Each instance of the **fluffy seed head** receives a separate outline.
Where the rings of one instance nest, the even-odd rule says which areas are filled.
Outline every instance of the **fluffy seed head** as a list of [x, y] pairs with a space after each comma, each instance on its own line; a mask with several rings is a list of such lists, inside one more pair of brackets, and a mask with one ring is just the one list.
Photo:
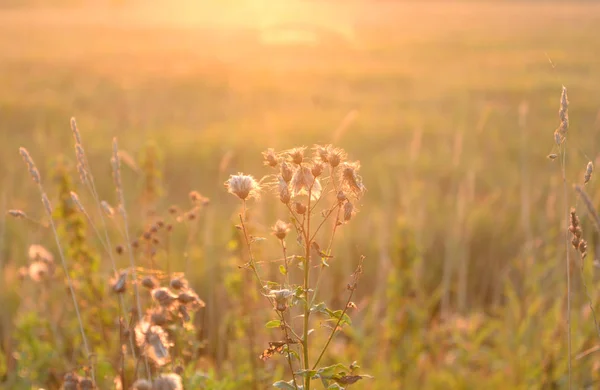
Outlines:
[[264, 152], [262, 152], [262, 153], [264, 160], [264, 165], [269, 166], [275, 168], [278, 164], [277, 156], [276, 155], [273, 148], [269, 148]]
[[319, 177], [322, 173], [324, 169], [324, 164], [321, 162], [315, 162], [312, 167], [311, 170], [312, 175], [315, 177]]
[[151, 294], [153, 299], [163, 307], [167, 308], [170, 307], [177, 298], [177, 296], [173, 294], [166, 288], [157, 288], [152, 290]]
[[331, 145], [322, 145], [324, 146], [318, 145], [314, 145], [315, 156], [320, 159], [320, 161], [324, 163], [328, 163], [329, 162], [328, 158], [331, 150], [332, 149]]
[[344, 205], [344, 212], [343, 217], [345, 222], [346, 221], [347, 222], [351, 220], [353, 213], [354, 207], [352, 203], [348, 201]]
[[346, 156], [346, 154], [344, 150], [339, 148], [330, 148], [328, 152], [327, 160], [332, 168], [336, 168], [338, 166], [345, 160]]
[[358, 175], [358, 171], [360, 168], [360, 164], [358, 161], [353, 163], [343, 163], [341, 166], [340, 180], [342, 184], [343, 189], [347, 192], [352, 194], [358, 198], [363, 194], [366, 189], [363, 184], [361, 176]]
[[242, 200], [252, 197], [258, 198], [260, 190], [260, 186], [256, 180], [250, 175], [245, 175], [240, 173], [237, 175], [231, 175], [225, 185], [229, 193], [235, 195]]
[[28, 272], [30, 279], [36, 282], [41, 282], [49, 277], [50, 271], [49, 265], [45, 262], [41, 261], [36, 261], [31, 263], [28, 269]]
[[287, 162], [283, 161], [281, 163], [280, 170], [281, 176], [283, 180], [287, 183], [289, 183], [292, 179], [293, 175], [293, 171], [289, 164]]
[[292, 195], [294, 197], [300, 195], [311, 193], [311, 197], [315, 198], [315, 199], [320, 197], [322, 188], [320, 183], [318, 179], [314, 176], [309, 168], [304, 166], [300, 166], [295, 172], [292, 179], [291, 183]]
[[28, 254], [29, 258], [33, 261], [42, 261], [48, 263], [53, 263], [54, 259], [53, 255], [45, 248], [43, 246], [34, 244], [29, 247]]
[[299, 147], [291, 149], [286, 153], [290, 156], [291, 161], [295, 164], [299, 165], [303, 162], [304, 158], [304, 152], [306, 148], [307, 147]]
[[286, 223], [278, 219], [272, 228], [273, 233], [278, 239], [283, 240], [284, 240], [288, 233], [290, 229], [289, 224]]

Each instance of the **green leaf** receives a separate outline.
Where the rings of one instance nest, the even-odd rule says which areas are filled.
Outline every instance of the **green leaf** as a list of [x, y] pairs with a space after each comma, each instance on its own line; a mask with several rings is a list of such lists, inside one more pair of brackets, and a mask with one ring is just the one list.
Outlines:
[[279, 268], [280, 273], [283, 275], [287, 275], [287, 270], [285, 266], [284, 265], [280, 265]]
[[295, 374], [296, 375], [304, 377], [314, 377], [317, 372], [318, 371], [314, 370], [300, 369], [302, 370], [298, 370]]
[[281, 321], [279, 320], [272, 320], [268, 322], [265, 325], [266, 328], [277, 328], [281, 327]]
[[279, 388], [282, 389], [296, 390], [296, 389], [293, 384], [293, 380], [290, 384], [290, 382], [280, 381], [276, 381], [278, 382], [273, 383], [273, 387]]

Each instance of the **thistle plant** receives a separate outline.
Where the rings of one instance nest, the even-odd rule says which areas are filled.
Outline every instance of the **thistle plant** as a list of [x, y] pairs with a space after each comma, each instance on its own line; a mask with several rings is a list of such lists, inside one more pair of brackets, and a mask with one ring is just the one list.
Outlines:
[[[320, 379], [326, 388], [342, 389], [368, 376], [356, 374], [359, 367], [354, 363], [348, 366], [341, 363], [327, 366], [321, 365], [332, 339], [347, 325], [352, 325], [348, 311], [356, 307], [352, 299], [362, 272], [363, 257], [359, 259], [356, 269], [347, 285], [348, 297], [343, 308], [329, 309], [325, 302], [319, 302], [319, 292], [325, 272], [334, 257], [332, 250], [337, 231], [351, 221], [357, 210], [356, 204], [362, 197], [366, 190], [359, 172], [361, 163], [347, 161], [347, 155], [344, 150], [328, 145], [323, 146], [315, 145], [312, 156], [308, 157], [306, 147], [300, 147], [280, 152], [269, 149], [263, 153], [264, 164], [277, 172], [257, 180], [253, 176], [240, 173], [232, 176], [224, 183], [227, 191], [241, 200], [241, 209], [238, 228], [248, 251], [248, 262], [241, 267], [254, 275], [260, 291], [274, 311], [273, 318], [265, 324], [267, 328], [280, 329], [281, 339], [270, 342], [259, 358], [265, 361], [277, 354], [283, 355], [291, 379], [278, 381], [273, 384], [276, 388], [310, 390], [312, 379]], [[268, 281], [263, 279], [260, 266], [263, 262], [256, 259], [254, 247], [261, 239], [250, 234], [247, 217], [248, 202], [253, 198], [258, 200], [263, 192], [273, 192], [287, 217], [276, 221], [272, 227], [273, 238], [278, 241], [281, 253], [280, 280]], [[322, 342], [315, 336], [310, 337], [314, 330], [311, 318], [318, 315], [325, 316], [327, 335]], [[296, 234], [296, 241], [289, 240], [292, 234]], [[302, 319], [296, 324], [295, 319]]]

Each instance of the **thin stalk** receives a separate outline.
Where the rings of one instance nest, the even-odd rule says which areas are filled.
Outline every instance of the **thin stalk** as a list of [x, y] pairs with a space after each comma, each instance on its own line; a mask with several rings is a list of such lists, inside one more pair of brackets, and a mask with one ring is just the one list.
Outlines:
[[[304, 368], [309, 370], [309, 361], [308, 338], [310, 309], [309, 294], [309, 286], [310, 264], [309, 266], [311, 244], [310, 227], [311, 216], [310, 212], [311, 208], [312, 184], [308, 192], [308, 200], [307, 211], [308, 215], [306, 219], [306, 226], [304, 230], [305, 236], [305, 253], [304, 276], [304, 292], [306, 297], [304, 310], [303, 333], [302, 343], [303, 347]], [[305, 375], [305, 390], [310, 390], [310, 382], [311, 380], [310, 375]]]
[[565, 237], [566, 257], [567, 287], [567, 326], [568, 330], [567, 332], [568, 354], [568, 388], [572, 389], [572, 355], [571, 324], [571, 286], [570, 263], [570, 250], [569, 229], [568, 229], [570, 218], [568, 199], [568, 194], [566, 178], [566, 138], [563, 143], [562, 153], [561, 168], [563, 183], [564, 203], [566, 219]]
[[78, 303], [76, 299], [73, 284], [69, 272], [66, 260], [63, 251], [55, 224], [52, 215], [52, 208], [49, 200], [46, 194], [40, 184], [39, 188], [41, 192], [42, 200], [49, 218], [51, 228], [56, 242], [67, 282], [75, 309], [83, 342], [87, 357], [90, 361], [90, 369], [93, 383], [95, 383], [95, 371], [92, 359], [93, 354], [91, 352], [87, 338], [85, 333]]
[[355, 289], [352, 288], [349, 295], [342, 313], [333, 329], [332, 330], [326, 343], [320, 353], [317, 359], [312, 368], [312, 370], [315, 370], [322, 358], [327, 349], [337, 330], [341, 322], [349, 307]]

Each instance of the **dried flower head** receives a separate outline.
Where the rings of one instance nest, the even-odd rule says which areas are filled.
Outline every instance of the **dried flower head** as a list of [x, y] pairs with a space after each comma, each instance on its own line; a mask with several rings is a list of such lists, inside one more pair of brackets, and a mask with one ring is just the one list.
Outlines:
[[79, 390], [80, 379], [77, 374], [73, 373], [66, 373], [63, 379], [63, 389], [66, 390]]
[[310, 193], [312, 198], [316, 199], [320, 197], [322, 188], [320, 183], [318, 179], [314, 176], [309, 168], [304, 166], [300, 166], [294, 173], [291, 183], [292, 195], [294, 197], [299, 195], [308, 194]]
[[80, 381], [80, 390], [91, 390], [95, 389], [95, 386], [93, 381], [89, 378], [85, 378]]
[[132, 390], [153, 390], [152, 387], [152, 383], [149, 381], [145, 379], [139, 379], [135, 381], [132, 387]]
[[186, 291], [181, 293], [177, 296], [177, 299], [181, 304], [193, 307], [196, 305], [200, 305], [201, 307], [205, 306], [204, 302], [199, 298], [195, 292], [190, 289]]
[[272, 228], [273, 233], [278, 239], [283, 240], [284, 240], [290, 230], [290, 228], [289, 224], [284, 222], [278, 219]]
[[283, 161], [281, 163], [280, 170], [281, 178], [287, 183], [289, 183], [292, 179], [293, 175], [293, 171], [289, 164], [287, 162]]
[[553, 160], [557, 158], [558, 156], [557, 154], [553, 153], [549, 154], [547, 156], [548, 159]]
[[316, 157], [323, 163], [327, 163], [329, 162], [328, 158], [332, 147], [331, 145], [315, 145], [314, 148], [315, 157]]
[[166, 288], [162, 287], [163, 288], [158, 288], [154, 289], [151, 293], [152, 297], [159, 305], [163, 307], [168, 308], [176, 301], [178, 297], [172, 293]]
[[128, 274], [127, 271], [122, 271], [119, 275], [114, 277], [111, 281], [111, 287], [114, 293], [121, 294], [126, 291], [126, 286], [127, 278]]
[[360, 168], [360, 164], [358, 161], [353, 163], [343, 163], [341, 166], [340, 177], [340, 181], [345, 192], [353, 194], [355, 197], [360, 198], [366, 189], [363, 184], [361, 176], [358, 175], [358, 171]]
[[593, 171], [593, 164], [591, 161], [587, 163], [586, 172], [584, 176], [584, 184], [586, 184], [590, 181]]
[[335, 168], [341, 164], [346, 158], [346, 154], [344, 150], [339, 148], [329, 148], [328, 153], [327, 160], [329, 164], [332, 168]]
[[283, 289], [279, 290], [270, 290], [267, 296], [274, 299], [275, 309], [282, 312], [286, 310], [288, 306], [288, 299], [295, 294], [294, 292], [288, 289]]
[[288, 204], [290, 202], [291, 198], [291, 194], [290, 192], [288, 183], [280, 176], [278, 181], [279, 193], [279, 197], [280, 201], [284, 204]]
[[179, 375], [172, 373], [167, 374], [163, 374], [154, 380], [153, 390], [183, 390], [182, 380]]
[[158, 281], [155, 278], [151, 277], [144, 277], [141, 282], [142, 286], [148, 289], [153, 289], [159, 285]]
[[162, 366], [169, 362], [169, 349], [172, 345], [169, 340], [166, 332], [160, 326], [152, 325], [147, 320], [143, 320], [136, 325], [135, 332], [136, 345], [143, 350], [143, 353], [153, 361], [157, 365]]
[[48, 263], [53, 263], [54, 259], [53, 255], [45, 248], [43, 246], [34, 244], [29, 247], [28, 254], [29, 258], [34, 261], [39, 260]]
[[174, 277], [170, 282], [170, 287], [175, 290], [179, 290], [186, 289], [188, 285], [188, 282], [186, 278], [182, 276], [180, 277]]
[[307, 210], [307, 207], [301, 203], [299, 202], [295, 202], [294, 204], [295, 212], [301, 215], [305, 214]]
[[48, 263], [41, 261], [32, 262], [28, 268], [28, 272], [29, 276], [32, 280], [36, 282], [40, 282], [48, 278], [50, 274], [50, 269]]
[[323, 173], [324, 167], [324, 163], [320, 162], [314, 162], [311, 168], [311, 172], [314, 177], [318, 177]]
[[343, 214], [343, 218], [346, 222], [350, 221], [353, 215], [354, 209], [354, 207], [352, 203], [348, 201], [344, 205]]
[[259, 183], [250, 175], [245, 175], [240, 173], [237, 175], [231, 175], [227, 182], [224, 184], [227, 188], [229, 193], [235, 195], [242, 200], [252, 197], [259, 198], [260, 187]]
[[287, 153], [293, 163], [299, 165], [303, 162], [304, 158], [304, 153], [306, 149], [306, 147], [295, 147], [297, 148], [290, 149]]
[[262, 152], [262, 153], [264, 160], [264, 165], [269, 166], [275, 168], [278, 164], [278, 160], [273, 148], [269, 148], [264, 152]]

